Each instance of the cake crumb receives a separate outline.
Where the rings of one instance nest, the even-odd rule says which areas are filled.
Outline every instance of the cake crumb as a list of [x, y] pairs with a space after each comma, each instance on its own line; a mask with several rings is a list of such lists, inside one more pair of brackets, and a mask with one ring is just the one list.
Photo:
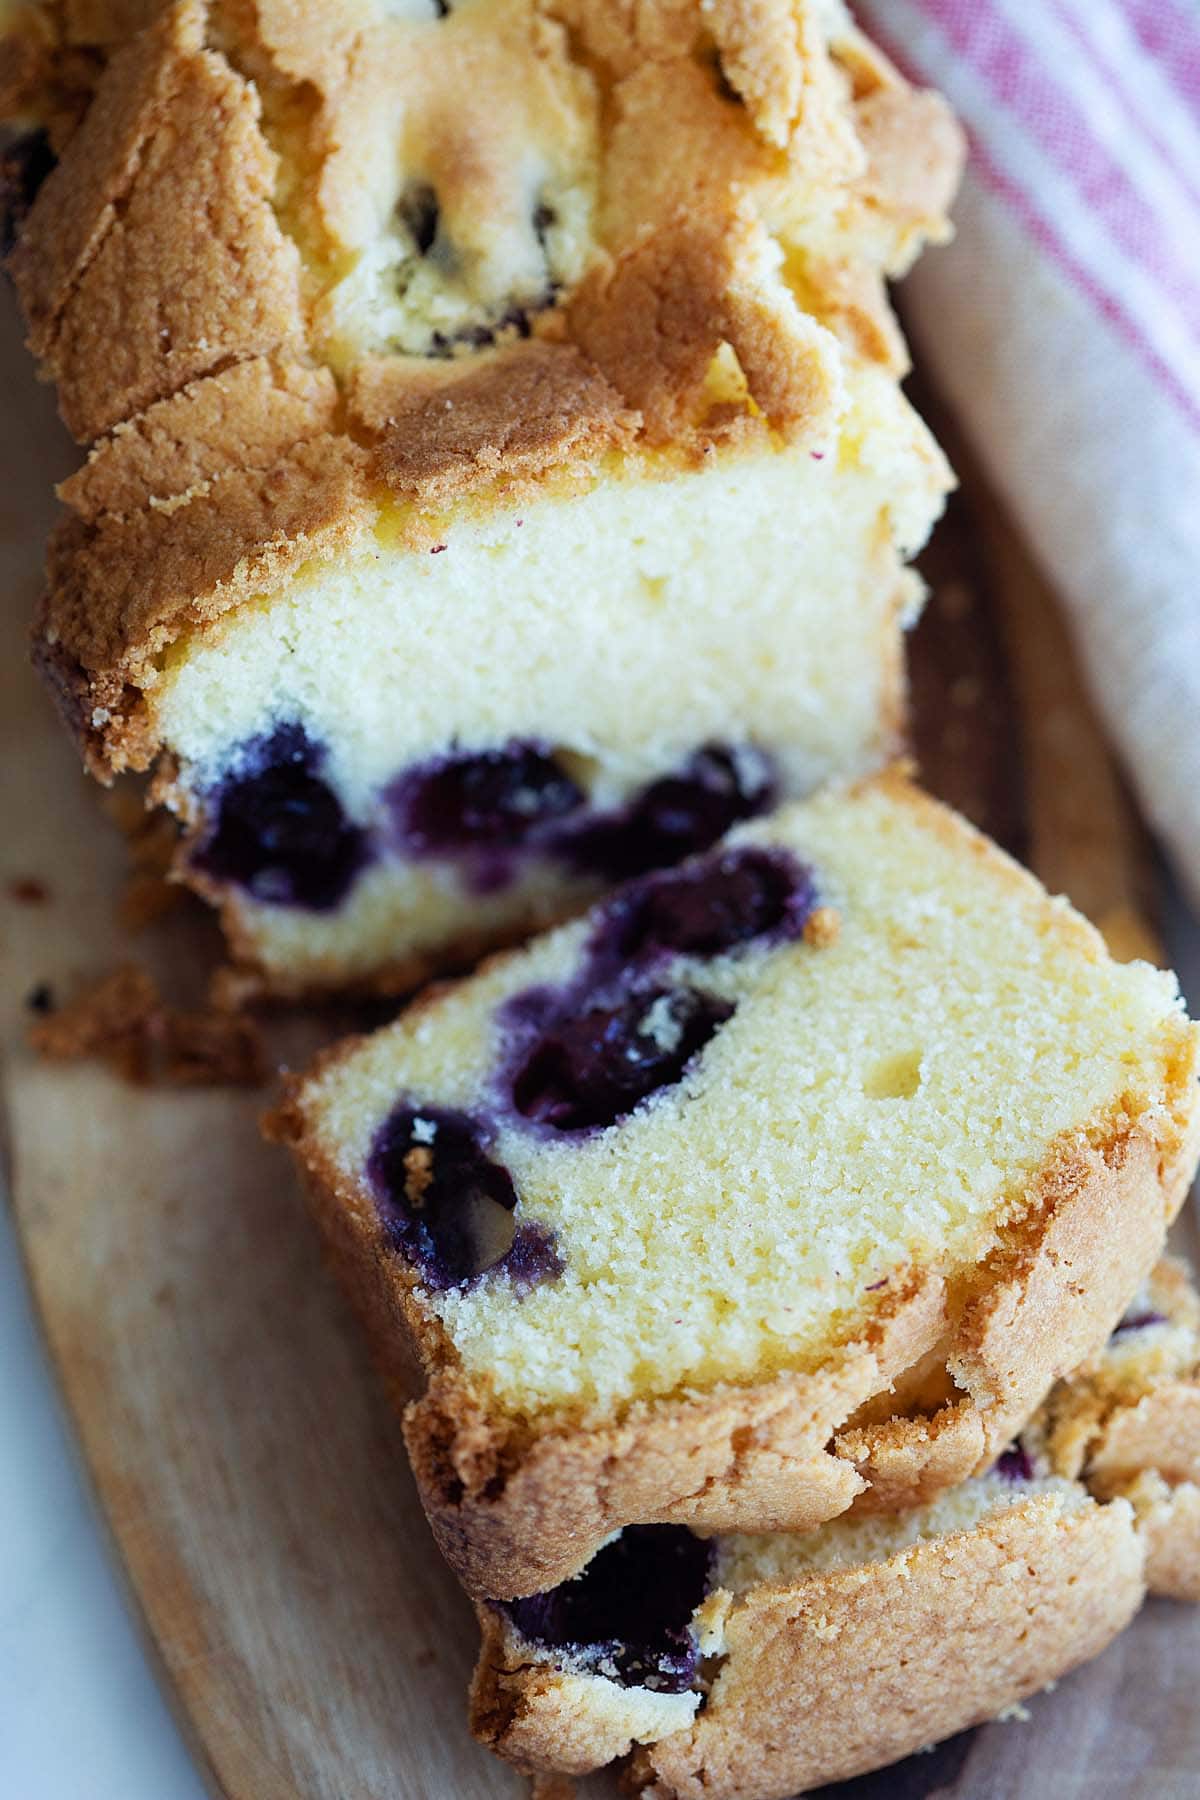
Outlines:
[[830, 947], [837, 942], [840, 932], [840, 916], [834, 908], [826, 906], [815, 908], [805, 923], [803, 937], [806, 944], [814, 948]]
[[1025, 1705], [1018, 1701], [1006, 1706], [996, 1715], [998, 1722], [1008, 1723], [1012, 1722], [1021, 1723], [1029, 1722], [1032, 1717], [1031, 1713]]
[[29, 1041], [38, 1055], [50, 1061], [100, 1060], [133, 1085], [197, 1086], [261, 1086], [267, 1075], [260, 1032], [248, 1017], [214, 1008], [189, 1012], [167, 1006], [148, 972], [130, 963], [91, 985], [60, 1009], [46, 1014], [30, 1027]]
[[422, 1207], [425, 1193], [433, 1182], [433, 1158], [430, 1149], [426, 1145], [417, 1144], [408, 1151], [403, 1159], [405, 1174], [404, 1197], [409, 1206], [417, 1211]]
[[48, 885], [39, 878], [31, 876], [18, 876], [9, 880], [8, 889], [10, 898], [17, 903], [27, 905], [45, 905], [51, 897]]

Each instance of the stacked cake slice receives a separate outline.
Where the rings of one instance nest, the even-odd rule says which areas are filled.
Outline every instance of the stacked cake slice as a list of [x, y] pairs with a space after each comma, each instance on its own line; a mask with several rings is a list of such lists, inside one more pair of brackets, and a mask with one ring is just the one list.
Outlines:
[[[380, 1034], [332, 1050], [292, 1091], [274, 1126], [299, 1152], [330, 1247], [399, 1394], [417, 1483], [442, 1550], [479, 1601], [485, 1644], [473, 1704], [475, 1730], [523, 1769], [579, 1773], [646, 1745], [630, 1776], [647, 1795], [771, 1799], [876, 1764], [1003, 1708], [1103, 1647], [1141, 1602], [1148, 1542], [1157, 1585], [1187, 1590], [1198, 1518], [1180, 1433], [1194, 1455], [1195, 1316], [1169, 1270], [1139, 1294], [1197, 1163], [1199, 1032], [1184, 1019], [1172, 977], [1111, 961], [1095, 931], [953, 815], [892, 774], [741, 826], [709, 853], [626, 886], [581, 919], [425, 998]], [[1058, 1378], [1091, 1367], [1035, 1417]]]
[[1153, 1269], [1198, 1157], [1198, 1040], [1168, 975], [1112, 962], [1092, 928], [899, 772], [905, 720], [903, 634], [921, 599], [909, 568], [951, 484], [943, 457], [900, 390], [906, 355], [883, 286], [944, 230], [962, 148], [953, 119], [864, 42], [840, 0], [104, 0], [48, 6], [12, 3], [0, 14], [0, 114], [14, 123], [0, 163], [12, 273], [34, 352], [88, 458], [65, 485], [34, 653], [92, 772], [134, 772], [179, 824], [175, 874], [220, 910], [242, 992], [401, 991], [499, 950], [457, 986], [427, 991], [386, 1031], [329, 1050], [272, 1118], [305, 1169], [319, 1222], [401, 1404], [414, 1471], [438, 1542], [477, 1603], [485, 1641], [472, 1705], [476, 1733], [524, 1770], [571, 1774], [623, 1758], [632, 1789], [652, 1799], [769, 1800], [879, 1763], [1013, 1703], [1104, 1645], [1153, 1588], [1200, 1590], [1196, 1306], [1179, 1271]]
[[[702, 1540], [679, 1526], [632, 1527], [601, 1550], [577, 1580], [529, 1600], [478, 1607], [484, 1642], [472, 1697], [473, 1729], [503, 1754], [529, 1768], [592, 1769], [641, 1744], [631, 1769], [633, 1790], [661, 1800], [707, 1800], [708, 1795], [788, 1795], [871, 1768], [1001, 1712], [1098, 1651], [1128, 1622], [1147, 1590], [1192, 1601], [1200, 1596], [1200, 1344], [1197, 1300], [1184, 1270], [1164, 1261], [1087, 1373], [1064, 1383], [991, 1469], [924, 1506], [881, 1517], [852, 1515], [806, 1535], [721, 1535]], [[1119, 1438], [1128, 1499], [1113, 1499], [1109, 1459]], [[1094, 1429], [1088, 1450], [1064, 1424], [1083, 1415]], [[694, 1676], [704, 1661], [703, 1694]]]

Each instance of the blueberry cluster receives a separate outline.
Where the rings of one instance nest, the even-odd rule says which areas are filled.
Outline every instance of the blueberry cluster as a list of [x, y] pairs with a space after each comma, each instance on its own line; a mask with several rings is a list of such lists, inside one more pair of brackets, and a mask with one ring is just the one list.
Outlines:
[[748, 944], [799, 936], [816, 901], [811, 872], [784, 852], [749, 847], [717, 854], [627, 885], [601, 908], [580, 975], [564, 987], [526, 990], [510, 1002], [505, 1015], [514, 1048], [505, 1076], [506, 1098], [522, 1117], [560, 1133], [611, 1126], [654, 1092], [677, 1083], [734, 1009], [728, 1002], [684, 980], [663, 981], [666, 965], [674, 958], [712, 958]]
[[343, 902], [362, 870], [385, 849], [412, 860], [451, 863], [476, 892], [498, 892], [515, 878], [523, 862], [539, 857], [578, 877], [616, 881], [669, 865], [710, 846], [733, 824], [767, 809], [776, 789], [765, 758], [756, 752], [709, 745], [697, 751], [681, 769], [646, 786], [621, 807], [597, 810], [558, 756], [542, 744], [514, 740], [494, 749], [447, 755], [413, 767], [393, 781], [384, 794], [384, 822], [373, 831], [349, 818], [327, 775], [328, 751], [293, 720], [239, 747], [210, 800], [212, 823], [193, 856], [194, 866], [216, 879], [236, 883], [264, 903], [331, 912]]
[[43, 183], [57, 163], [48, 134], [42, 127], [21, 134], [0, 145], [0, 261], [10, 254]]

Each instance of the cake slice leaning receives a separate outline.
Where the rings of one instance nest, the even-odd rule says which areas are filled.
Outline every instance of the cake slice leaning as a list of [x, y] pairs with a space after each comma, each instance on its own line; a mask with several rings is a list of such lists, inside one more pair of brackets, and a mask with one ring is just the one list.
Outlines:
[[586, 916], [419, 1002], [387, 1030], [332, 1050], [291, 1091], [273, 1124], [306, 1169], [319, 1223], [408, 1407], [405, 1433], [423, 1499], [443, 1551], [474, 1594], [503, 1599], [543, 1591], [576, 1572], [614, 1531], [633, 1523], [678, 1523], [710, 1530], [808, 1530], [865, 1496], [890, 1510], [928, 1499], [993, 1460], [1060, 1378], [1101, 1346], [1156, 1258], [1196, 1162], [1197, 1040], [1168, 974], [1111, 961], [1095, 931], [959, 820], [894, 773], [741, 827], [707, 855], [627, 886]]
[[1101, 1499], [1123, 1496], [1132, 1501], [1147, 1551], [1147, 1580], [1151, 1593], [1200, 1602], [1200, 1304], [1190, 1272], [1182, 1262], [1166, 1257], [1136, 1295], [1100, 1356], [1086, 1370], [1054, 1390], [1026, 1440], [1040, 1467], [1059, 1476], [1081, 1480]]
[[[471, 1696], [471, 1727], [481, 1740], [527, 1772], [583, 1773], [634, 1751], [626, 1786], [647, 1800], [772, 1800], [881, 1766], [1010, 1708], [1101, 1650], [1131, 1617], [1146, 1590], [1195, 1600], [1200, 1534], [1195, 1485], [1179, 1479], [1184, 1444], [1195, 1468], [1198, 1302], [1184, 1266], [1164, 1259], [1091, 1365], [1063, 1381], [993, 1468], [920, 1509], [835, 1520], [811, 1534], [700, 1538], [678, 1526], [634, 1527], [613, 1539], [575, 1580], [519, 1602], [477, 1604], [483, 1642]], [[1102, 1463], [1116, 1441], [1123, 1440], [1122, 1481], [1115, 1496]]]
[[907, 566], [941, 508], [950, 473], [898, 385], [907, 361], [883, 285], [945, 229], [962, 143], [944, 104], [911, 88], [857, 33], [840, 3], [749, 9], [733, 0], [588, 1], [478, 0], [460, 7], [177, 4], [145, 8], [23, 9], [32, 114], [48, 123], [9, 155], [19, 227], [10, 266], [37, 355], [90, 459], [62, 489], [72, 511], [54, 539], [34, 653], [90, 766], [102, 779], [137, 770], [182, 827], [175, 872], [219, 909], [244, 980], [283, 994], [360, 985], [400, 989], [574, 911], [616, 881], [705, 847], [733, 822], [894, 755], [903, 731], [902, 638], [922, 591]]
[[1128, 1501], [1100, 1505], [1075, 1483], [990, 1477], [972, 1479], [921, 1510], [866, 1521], [837, 1520], [808, 1535], [698, 1538], [681, 1526], [634, 1527], [614, 1540], [576, 1580], [535, 1599], [479, 1609], [485, 1635], [471, 1695], [471, 1728], [486, 1744], [527, 1773], [583, 1774], [634, 1751], [624, 1785], [642, 1800], [779, 1800], [880, 1767], [1012, 1707], [1104, 1649], [1130, 1621], [1144, 1597], [1144, 1552]]

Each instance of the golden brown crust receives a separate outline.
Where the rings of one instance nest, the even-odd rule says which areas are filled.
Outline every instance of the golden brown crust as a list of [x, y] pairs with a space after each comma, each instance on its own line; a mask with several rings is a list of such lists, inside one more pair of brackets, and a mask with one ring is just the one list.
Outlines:
[[639, 420], [573, 345], [533, 342], [483, 358], [465, 375], [438, 372], [417, 383], [407, 371], [401, 379], [396, 361], [372, 366], [370, 385], [363, 397], [380, 432], [377, 468], [394, 493], [435, 508], [485, 484], [508, 494], [556, 468], [593, 464], [606, 450], [631, 448]]
[[107, 746], [97, 741], [95, 758], [110, 770], [147, 766], [154, 745], [139, 735], [138, 691], [152, 677], [155, 659], [180, 631], [204, 625], [312, 556], [351, 542], [371, 521], [363, 499], [368, 458], [348, 437], [320, 436], [296, 446], [268, 469], [233, 469], [190, 494], [185, 505], [104, 516], [91, 525], [70, 518], [52, 540], [49, 560], [50, 592], [35, 624], [35, 636], [76, 714], [77, 728], [103, 739], [111, 723], [120, 720], [122, 734]]
[[329, 372], [291, 361], [258, 356], [192, 384], [120, 426], [94, 446], [85, 465], [58, 488], [60, 497], [80, 519], [91, 523], [108, 514], [120, 517], [189, 500], [223, 477], [271, 468], [299, 444], [335, 432], [338, 413], [337, 387]]
[[[952, 1294], [933, 1273], [897, 1278], [877, 1298], [874, 1316], [820, 1371], [785, 1374], [767, 1383], [643, 1403], [612, 1424], [588, 1428], [553, 1419], [523, 1424], [500, 1413], [455, 1364], [453, 1350], [421, 1308], [405, 1274], [386, 1253], [371, 1197], [334, 1167], [310, 1132], [298, 1086], [273, 1118], [274, 1133], [293, 1147], [308, 1177], [314, 1210], [350, 1295], [369, 1325], [377, 1356], [399, 1396], [418, 1361], [427, 1385], [405, 1411], [405, 1435], [421, 1495], [440, 1547], [471, 1593], [501, 1598], [542, 1590], [575, 1573], [614, 1530], [633, 1522], [677, 1522], [708, 1530], [805, 1530], [842, 1512], [877, 1478], [891, 1506], [911, 1505], [991, 1461], [1026, 1421], [1055, 1380], [1101, 1346], [1159, 1252], [1191, 1161], [1190, 1145], [1161, 1148], [1145, 1130], [1124, 1128], [1104, 1146], [1076, 1145], [1054, 1158], [1006, 1242]], [[840, 1438], [836, 1433], [867, 1400], [881, 1393], [935, 1347], [966, 1390], [950, 1411], [923, 1418], [867, 1424]], [[1190, 1098], [1176, 1097], [1191, 1119]]]
[[304, 339], [297, 255], [278, 227], [270, 202], [276, 164], [258, 128], [259, 105], [253, 89], [203, 45], [202, 7], [183, 0], [113, 58], [83, 123], [43, 187], [9, 266], [30, 328], [30, 344], [57, 384], [63, 416], [75, 436], [88, 441], [217, 366]]
[[725, 1624], [725, 1662], [693, 1727], [635, 1754], [628, 1786], [646, 1800], [775, 1800], [872, 1769], [995, 1715], [1101, 1651], [1131, 1619], [1144, 1593], [1142, 1551], [1127, 1508], [1089, 1506], [1057, 1516], [1050, 1501], [1033, 1499], [967, 1531], [922, 1543], [882, 1563], [821, 1574], [782, 1587], [755, 1589], [732, 1608]]

